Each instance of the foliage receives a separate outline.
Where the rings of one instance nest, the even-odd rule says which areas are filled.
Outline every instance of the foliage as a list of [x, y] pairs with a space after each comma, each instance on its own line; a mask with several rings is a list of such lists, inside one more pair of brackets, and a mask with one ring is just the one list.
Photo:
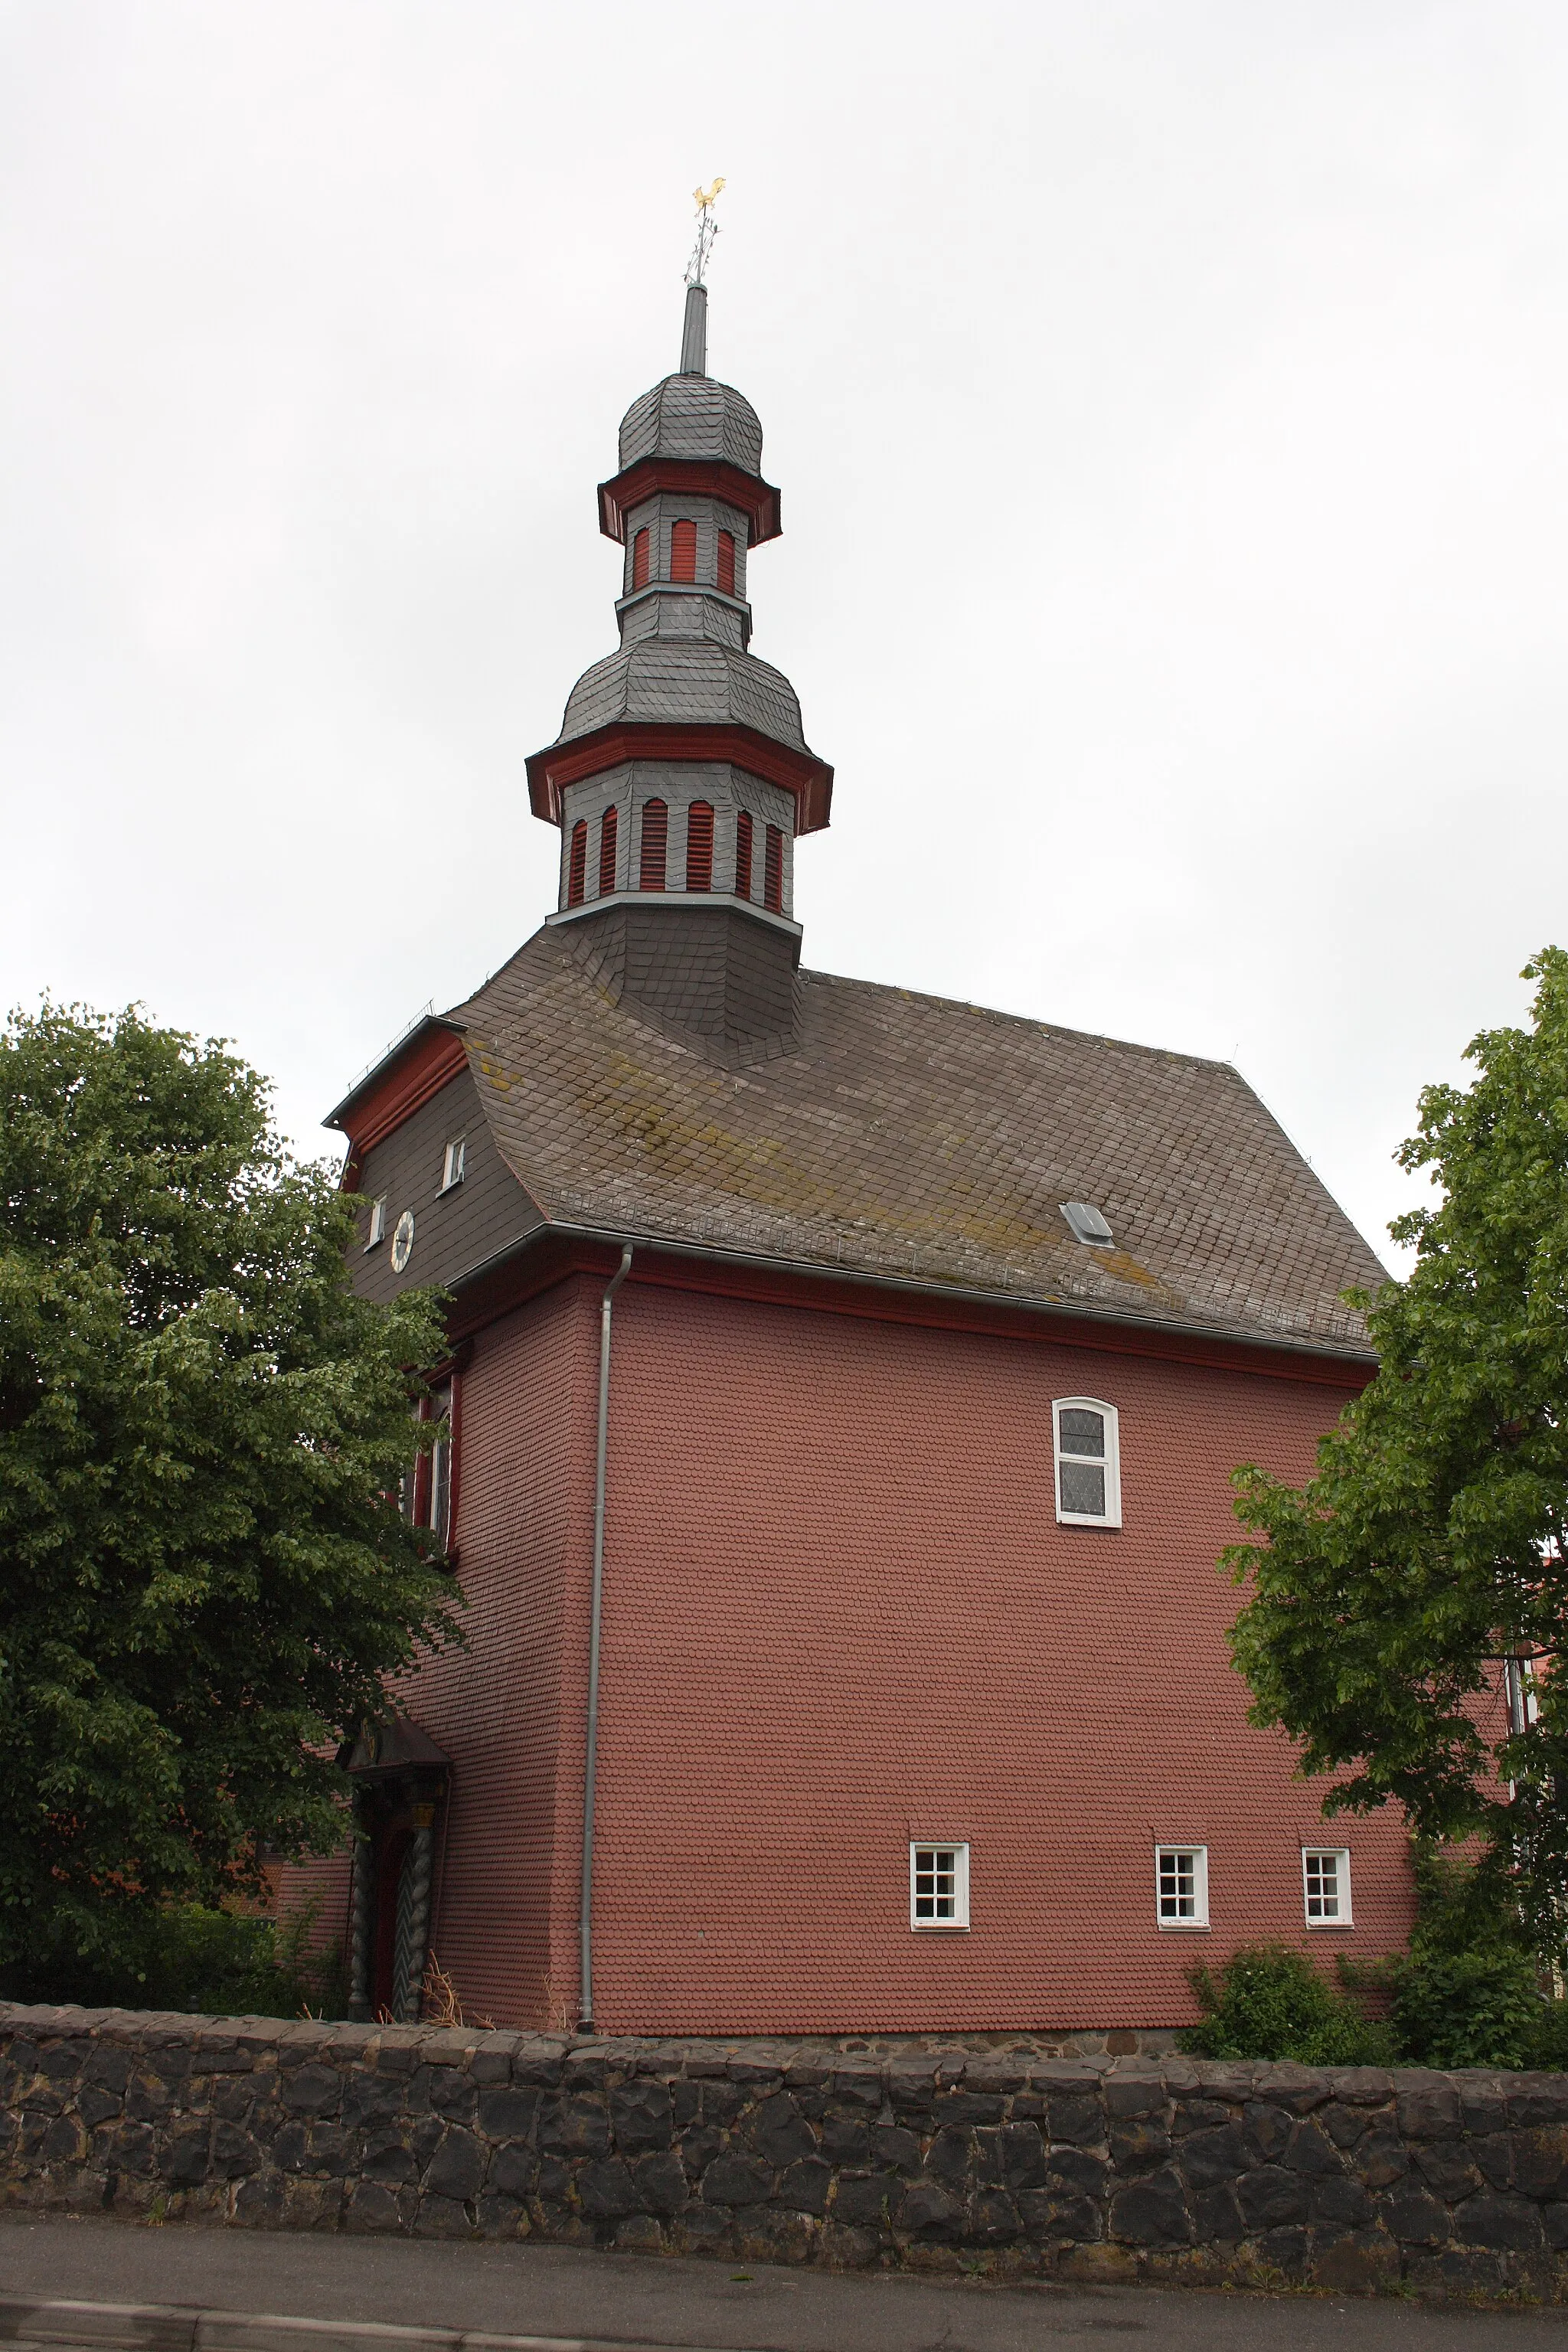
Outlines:
[[1407, 1952], [1375, 1975], [1392, 1994], [1392, 2020], [1402, 2056], [1415, 2063], [1441, 2067], [1483, 2065], [1512, 2068], [1560, 2064], [1565, 2039], [1564, 2003], [1548, 1997], [1530, 1924], [1487, 1865], [1418, 1844], [1415, 1859], [1419, 1909]]
[[1503, 1654], [1559, 1652], [1568, 1614], [1563, 1528], [1568, 1508], [1568, 954], [1549, 948], [1526, 971], [1537, 982], [1531, 1027], [1482, 1032], [1467, 1049], [1479, 1072], [1468, 1090], [1432, 1086], [1421, 1096], [1419, 1129], [1399, 1155], [1406, 1169], [1428, 1168], [1443, 1197], [1390, 1228], [1418, 1251], [1411, 1276], [1364, 1299], [1381, 1370], [1321, 1445], [1315, 1478], [1298, 1492], [1253, 1465], [1236, 1473], [1237, 1517], [1255, 1540], [1228, 1548], [1225, 1565], [1252, 1590], [1233, 1630], [1233, 1654], [1252, 1691], [1251, 1720], [1284, 1728], [1300, 1746], [1305, 1772], [1339, 1774], [1325, 1811], [1399, 1803], [1422, 1838], [1481, 1843], [1498, 1898], [1518, 1904], [1542, 1954], [1562, 1948], [1557, 1893], [1568, 1870], [1568, 1696], [1549, 1664], [1538, 1678], [1539, 1719], [1516, 1735], [1498, 1689]]
[[1260, 1944], [1237, 1949], [1215, 1974], [1201, 1965], [1189, 1977], [1205, 2015], [1199, 2024], [1183, 2034], [1180, 2046], [1189, 2054], [1221, 2060], [1289, 2060], [1318, 2066], [1389, 2063], [1394, 2042], [1387, 2026], [1367, 2018], [1349, 1994], [1331, 1986], [1300, 1951], [1280, 1945]]
[[114, 1019], [47, 1006], [0, 1034], [0, 1976], [19, 1979], [137, 1966], [178, 1905], [216, 1906], [260, 1890], [260, 1851], [323, 1850], [342, 1835], [342, 1782], [332, 1754], [419, 1649], [455, 1638], [455, 1589], [394, 1500], [411, 1444], [409, 1365], [433, 1362], [446, 1348], [436, 1301], [419, 1293], [380, 1309], [354, 1297], [344, 1274], [352, 1216], [327, 1168], [292, 1163], [271, 1131], [266, 1083], [220, 1045], [152, 1026], [132, 1009]]
[[16, 1998], [78, 2002], [85, 2006], [178, 2011], [212, 2015], [341, 2016], [346, 2000], [340, 1955], [317, 1945], [315, 1903], [280, 1918], [190, 1903], [152, 1906], [125, 1915], [118, 1949], [53, 1963], [44, 1977], [31, 1978], [21, 1969], [10, 1971], [8, 1988]]

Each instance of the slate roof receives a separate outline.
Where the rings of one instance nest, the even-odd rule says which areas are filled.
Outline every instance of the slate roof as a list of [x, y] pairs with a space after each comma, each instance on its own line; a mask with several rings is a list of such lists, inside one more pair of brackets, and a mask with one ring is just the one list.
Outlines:
[[622, 471], [649, 457], [724, 460], [752, 475], [761, 475], [763, 433], [755, 409], [736, 389], [702, 374], [680, 373], [669, 375], [632, 404], [619, 428], [619, 462]]
[[[805, 971], [798, 976], [799, 1049], [734, 1071], [610, 998], [573, 950], [568, 929], [544, 929], [448, 1019], [463, 1028], [479, 1091], [502, 1156], [550, 1221], [632, 1238], [755, 1254], [782, 1261], [976, 1291], [1360, 1355], [1368, 1350], [1364, 1325], [1339, 1294], [1384, 1280], [1379, 1261], [1233, 1067], [890, 987]], [[1094, 1202], [1110, 1221], [1116, 1246], [1089, 1250], [1072, 1238], [1059, 1203]]]
[[640, 639], [593, 666], [577, 682], [568, 698], [558, 742], [565, 743], [618, 720], [738, 723], [795, 748], [805, 749], [799, 701], [784, 675], [756, 657], [710, 638], [653, 637]]

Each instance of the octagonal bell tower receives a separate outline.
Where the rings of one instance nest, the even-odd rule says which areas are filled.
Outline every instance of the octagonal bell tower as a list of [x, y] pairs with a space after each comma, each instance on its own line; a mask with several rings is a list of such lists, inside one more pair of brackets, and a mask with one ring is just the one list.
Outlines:
[[559, 908], [552, 917], [612, 993], [728, 1063], [791, 1048], [800, 932], [793, 915], [794, 842], [828, 824], [833, 771], [806, 747], [796, 696], [784, 676], [751, 654], [750, 555], [781, 531], [779, 492], [763, 478], [761, 422], [742, 394], [706, 374], [707, 289], [699, 282], [687, 288], [680, 367], [634, 403], [620, 424], [618, 472], [598, 488], [600, 529], [625, 548], [617, 651], [588, 670], [572, 690], [557, 740], [527, 761], [532, 809], [562, 831]]

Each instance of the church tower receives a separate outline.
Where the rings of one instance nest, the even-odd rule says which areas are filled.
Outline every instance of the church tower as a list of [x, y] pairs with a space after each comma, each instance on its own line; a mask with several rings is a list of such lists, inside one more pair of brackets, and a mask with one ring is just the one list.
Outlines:
[[558, 739], [527, 761], [532, 811], [562, 830], [559, 908], [548, 921], [563, 929], [607, 992], [730, 1064], [762, 1058], [793, 1045], [800, 930], [793, 913], [794, 842], [828, 824], [833, 771], [806, 747], [797, 698], [785, 677], [751, 654], [750, 554], [781, 532], [779, 492], [763, 478], [761, 422], [744, 396], [706, 373], [707, 289], [688, 286], [679, 368], [635, 402], [620, 424], [617, 473], [598, 488], [600, 530], [625, 547], [617, 651], [588, 669], [571, 692]]

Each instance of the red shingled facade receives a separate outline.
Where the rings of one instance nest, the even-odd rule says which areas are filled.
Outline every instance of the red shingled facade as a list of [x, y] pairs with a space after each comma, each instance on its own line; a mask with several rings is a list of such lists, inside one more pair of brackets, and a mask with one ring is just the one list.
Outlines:
[[[1300, 1479], [1355, 1370], [1280, 1357], [1275, 1373], [1127, 1351], [1127, 1333], [1100, 1348], [910, 1325], [639, 1282], [635, 1269], [616, 1309], [609, 1435], [595, 1929], [597, 2025], [622, 2032], [1056, 2031], [1170, 2027], [1195, 2013], [1185, 1972], [1260, 1936], [1371, 1958], [1402, 1941], [1411, 1913], [1402, 1826], [1391, 1816], [1327, 1831], [1282, 1739], [1250, 1729], [1224, 1637], [1237, 1600], [1215, 1566], [1231, 1534], [1227, 1474], [1246, 1458]], [[470, 1651], [427, 1666], [401, 1697], [454, 1761], [431, 1943], [470, 2005], [506, 2023], [569, 2022], [574, 2009], [600, 1280], [576, 1274], [478, 1333], [464, 1380], [458, 1558], [470, 1608]], [[1054, 1513], [1051, 1402], [1078, 1393], [1121, 1410], [1122, 1528], [1059, 1527]], [[970, 1843], [970, 1930], [919, 1933], [909, 1926], [908, 1844], [921, 1837]], [[1156, 1926], [1152, 1850], [1159, 1838], [1208, 1845], [1210, 1932]], [[1306, 1929], [1300, 1849], [1316, 1842], [1352, 1848], [1352, 1929]]]

